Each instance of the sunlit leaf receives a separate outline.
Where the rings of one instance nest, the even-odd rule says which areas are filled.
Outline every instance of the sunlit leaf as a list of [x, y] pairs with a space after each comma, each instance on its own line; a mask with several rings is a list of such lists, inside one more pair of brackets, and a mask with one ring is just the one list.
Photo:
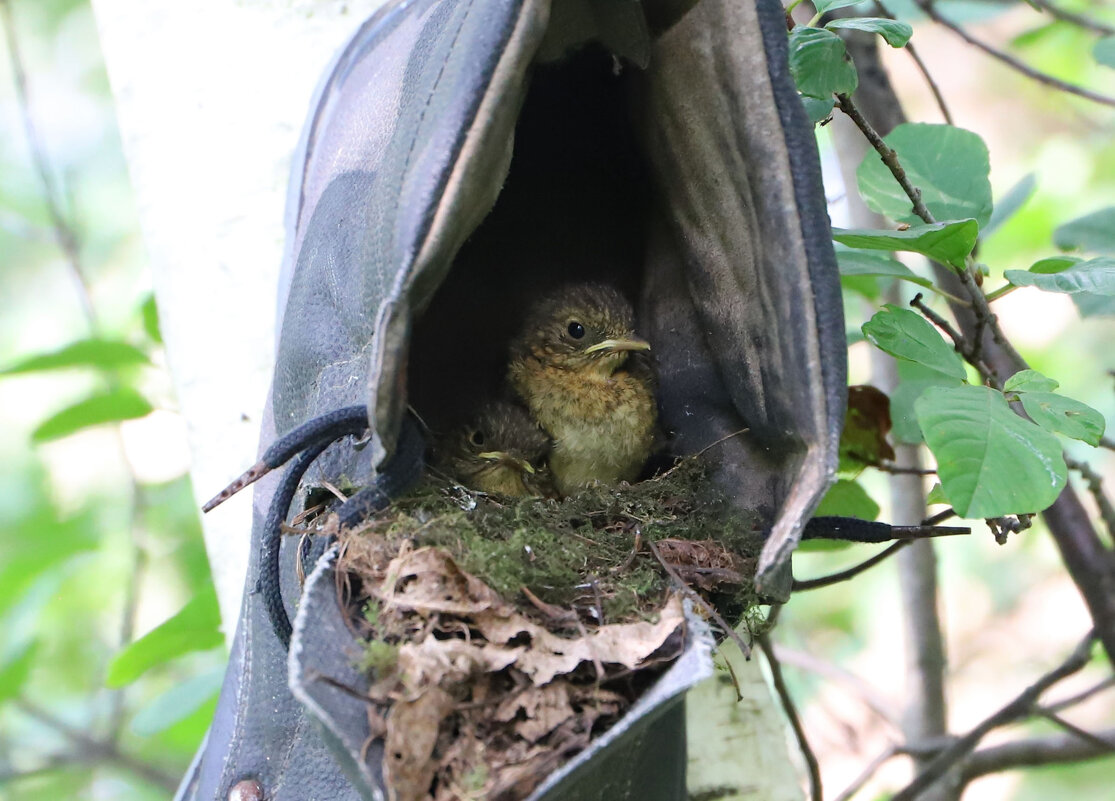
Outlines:
[[818, 14], [822, 14], [837, 9], [856, 5], [864, 0], [817, 0], [813, 4]]
[[916, 401], [930, 386], [958, 386], [964, 383], [961, 379], [949, 376], [914, 363], [898, 359], [897, 365], [899, 381], [895, 388], [890, 394], [890, 409], [892, 421], [892, 439], [896, 442], [907, 444], [920, 444], [924, 439], [913, 407]]
[[1100, 257], [1073, 264], [1058, 272], [1052, 273], [1039, 273], [1021, 270], [1006, 270], [1003, 276], [1015, 286], [1033, 286], [1045, 291], [1070, 294], [1080, 292], [1088, 292], [1100, 295], [1115, 295], [1115, 257]]
[[858, 78], [854, 65], [847, 59], [845, 44], [835, 33], [822, 29], [798, 26], [789, 33], [789, 60], [791, 72], [799, 90], [804, 95], [824, 99], [835, 93], [852, 93], [858, 85]]
[[972, 518], [986, 518], [1010, 514], [1040, 512], [1054, 502], [1066, 483], [1067, 471], [1059, 442], [1055, 436], [1013, 412], [1000, 392], [986, 387], [965, 385], [951, 388], [931, 387], [915, 402], [915, 410], [927, 444], [937, 460], [939, 478], [958, 516]]
[[222, 644], [223, 638], [219, 629], [220, 615], [215, 591], [211, 583], [190, 601], [175, 615], [138, 640], [125, 647], [111, 662], [105, 684], [110, 687], [120, 687], [130, 683], [150, 668], [169, 661], [186, 653], [214, 648]]
[[880, 510], [879, 506], [856, 481], [840, 479], [833, 485], [822, 499], [815, 513], [818, 517], [827, 516], [852, 517], [872, 521], [876, 519]]
[[[921, 191], [922, 201], [937, 220], [975, 219], [981, 228], [989, 223], [993, 204], [989, 176], [990, 167], [987, 147], [977, 134], [954, 126], [939, 124], [903, 123], [883, 139], [895, 151], [910, 182]], [[858, 168], [857, 175], [860, 192], [871, 209], [894, 220], [913, 224], [922, 222], [913, 212], [912, 203], [889, 169], [874, 152], [870, 152]]]
[[966, 370], [961, 358], [936, 329], [920, 315], [910, 310], [887, 305], [862, 326], [867, 339], [885, 352], [895, 357], [916, 363], [951, 378], [962, 380], [966, 377]]
[[913, 32], [912, 28], [908, 23], [882, 18], [866, 18], [855, 17], [830, 20], [825, 26], [828, 29], [852, 29], [879, 34], [891, 46], [897, 48], [904, 47], [911, 37]]
[[964, 267], [966, 256], [971, 253], [979, 234], [978, 224], [973, 218], [925, 225], [911, 226], [905, 230], [846, 229], [833, 228], [833, 239], [850, 247], [875, 250], [916, 252], [958, 268]]
[[149, 294], [141, 306], [141, 312], [144, 330], [147, 334], [154, 342], [159, 343], [163, 342], [158, 311], [154, 294]]
[[1004, 392], [1051, 392], [1059, 386], [1058, 382], [1045, 376], [1039, 372], [1031, 369], [1026, 369], [1016, 373], [1004, 383]]
[[31, 434], [32, 442], [40, 443], [64, 437], [83, 429], [100, 424], [144, 417], [153, 410], [151, 404], [135, 390], [127, 387], [122, 387], [108, 392], [95, 394], [54, 414], [38, 426]]
[[926, 505], [941, 504], [949, 504], [949, 501], [940, 482], [935, 483], [926, 496]]
[[1104, 253], [1115, 253], [1115, 205], [1088, 214], [1064, 224], [1055, 229], [1053, 234], [1054, 244], [1065, 250], [1072, 250], [1076, 249]]
[[1079, 257], [1071, 256], [1057, 256], [1044, 258], [1037, 261], [1029, 268], [1029, 272], [1039, 274], [1051, 274], [1061, 272], [1078, 263], [1084, 260]]
[[28, 642], [0, 666], [0, 703], [18, 697], [30, 674], [37, 650], [37, 643], [33, 640]]
[[1037, 185], [1035, 173], [1029, 173], [1004, 194], [994, 205], [989, 222], [983, 228], [983, 235], [988, 235], [998, 228], [1017, 212], [1032, 197]]
[[1048, 431], [1059, 434], [1097, 446], [1105, 431], [1105, 419], [1098, 411], [1079, 401], [1047, 391], [1029, 391], [1021, 394], [1021, 402], [1026, 412], [1035, 423]]
[[137, 348], [124, 342], [99, 339], [87, 339], [78, 341], [57, 350], [32, 356], [0, 371], [0, 375], [12, 375], [40, 371], [79, 367], [93, 367], [103, 369], [110, 369], [148, 363], [149, 359], [145, 353]]

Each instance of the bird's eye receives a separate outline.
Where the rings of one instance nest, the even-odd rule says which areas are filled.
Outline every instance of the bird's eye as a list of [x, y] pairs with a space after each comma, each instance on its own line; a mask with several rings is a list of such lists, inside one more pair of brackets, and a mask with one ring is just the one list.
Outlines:
[[479, 430], [475, 430], [468, 436], [471, 443], [476, 446], [483, 446], [485, 442], [484, 434]]
[[568, 326], [567, 331], [571, 337], [578, 340], [584, 337], [586, 332], [584, 326], [580, 323], [576, 321], [571, 321]]

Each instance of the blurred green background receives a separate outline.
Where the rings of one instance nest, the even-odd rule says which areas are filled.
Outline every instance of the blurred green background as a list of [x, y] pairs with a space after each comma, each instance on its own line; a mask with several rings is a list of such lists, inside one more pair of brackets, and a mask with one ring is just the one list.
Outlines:
[[[209, 723], [226, 658], [198, 518], [189, 487], [185, 424], [177, 413], [157, 324], [138, 221], [91, 8], [82, 0], [0, 0], [7, 43], [0, 69], [0, 616], [0, 799], [167, 799]], [[978, 132], [989, 146], [997, 197], [1033, 172], [1038, 189], [1026, 206], [984, 244], [980, 256], [997, 276], [1055, 252], [1050, 232], [1068, 219], [1115, 202], [1115, 141], [1110, 110], [1066, 98], [996, 65], [931, 24], [918, 24], [913, 39], [948, 98], [958, 125]], [[1088, 626], [1083, 608], [1040, 524], [1001, 547], [976, 523], [974, 537], [940, 543], [942, 595], [950, 659], [950, 720], [954, 731], [968, 728], [1060, 659]], [[833, 795], [897, 735], [845, 680], [832, 678], [831, 665], [862, 675], [879, 701], [899, 711], [903, 696], [902, 629], [894, 568], [890, 563], [851, 582], [796, 597], [783, 614], [777, 640], [794, 655], [786, 667]], [[1063, 390], [1115, 419], [1115, 319], [1080, 316], [1070, 299], [1021, 289], [996, 303], [1007, 331], [1034, 367], [1059, 380]], [[1047, 18], [1021, 3], [972, 3], [960, 8], [983, 39], [1012, 43], [1016, 55], [1067, 80], [1099, 88], [1115, 86], [1115, 73], [1090, 57], [1096, 35]], [[1109, 798], [1115, 759], [1090, 764], [1013, 773], [980, 781], [968, 793], [981, 799]], [[884, 54], [912, 120], [940, 121], [932, 100], [903, 52]], [[12, 17], [50, 193], [38, 169], [9, 55]], [[862, 560], [864, 550], [799, 555], [794, 572], [811, 577]], [[1115, 702], [1101, 695], [1075, 712], [1079, 724], [1101, 729], [1115, 723]], [[882, 797], [908, 779], [909, 767], [896, 759], [860, 797]], [[850, 348], [853, 384], [870, 381], [867, 345]], [[1112, 478], [1111, 454], [1077, 446], [1072, 450]], [[50, 211], [50, 197], [77, 246], [68, 256]], [[1082, 1], [1064, 5], [1115, 22], [1115, 10]], [[850, 295], [847, 328], [856, 329], [871, 313]], [[863, 481], [887, 514], [883, 479], [869, 474]], [[1065, 694], [1110, 669], [1102, 662], [1062, 689]], [[828, 132], [820, 128], [821, 149], [833, 175]], [[828, 189], [838, 219], [842, 187]]]

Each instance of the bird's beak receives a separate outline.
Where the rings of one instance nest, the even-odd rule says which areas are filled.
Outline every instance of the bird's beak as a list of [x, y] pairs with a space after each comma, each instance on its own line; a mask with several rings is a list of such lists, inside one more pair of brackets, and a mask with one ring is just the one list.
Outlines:
[[528, 461], [514, 457], [505, 452], [498, 451], [478, 453], [478, 458], [509, 464], [527, 473], [534, 474], [536, 470]]
[[630, 338], [608, 339], [600, 342], [585, 349], [586, 354], [603, 351], [608, 352], [639, 351], [647, 351], [651, 350], [650, 344], [644, 340], [636, 337], [628, 337]]

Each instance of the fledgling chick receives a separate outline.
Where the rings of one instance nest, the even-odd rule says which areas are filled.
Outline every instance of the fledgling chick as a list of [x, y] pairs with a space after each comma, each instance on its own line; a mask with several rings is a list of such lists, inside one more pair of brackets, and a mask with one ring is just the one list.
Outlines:
[[512, 342], [508, 375], [510, 385], [525, 403], [536, 421], [554, 441], [548, 462], [558, 491], [565, 495], [597, 482], [609, 485], [636, 479], [651, 453], [656, 431], [655, 373], [644, 353], [651, 347], [634, 333], [634, 312], [629, 302], [612, 287], [596, 284], [576, 284], [545, 298], [530, 311], [520, 336]]
[[442, 469], [465, 486], [487, 493], [513, 497], [548, 496], [554, 495], [549, 472], [545, 465], [545, 458], [550, 446], [550, 440], [523, 408], [505, 401], [496, 401], [490, 404], [471, 421], [453, 430], [446, 439], [438, 460]]

